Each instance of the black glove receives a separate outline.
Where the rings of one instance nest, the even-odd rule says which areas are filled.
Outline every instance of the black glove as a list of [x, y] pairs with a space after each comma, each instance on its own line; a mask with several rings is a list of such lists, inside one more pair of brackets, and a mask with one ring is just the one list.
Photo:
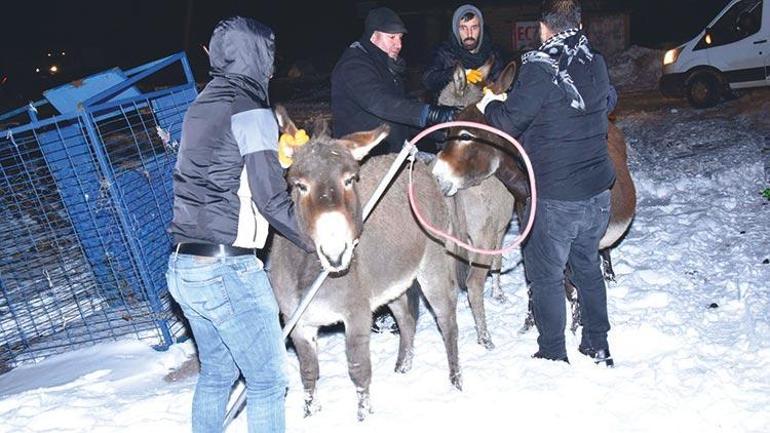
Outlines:
[[449, 122], [454, 120], [455, 116], [459, 111], [459, 109], [450, 106], [434, 105], [429, 105], [424, 113], [423, 124], [425, 127], [441, 123]]

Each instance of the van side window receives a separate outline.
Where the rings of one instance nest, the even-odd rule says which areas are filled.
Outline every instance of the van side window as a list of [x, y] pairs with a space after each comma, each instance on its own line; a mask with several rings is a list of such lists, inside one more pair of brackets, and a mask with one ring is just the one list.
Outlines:
[[737, 3], [724, 14], [708, 31], [710, 38], [710, 44], [708, 39], [705, 44], [697, 44], [705, 48], [729, 44], [745, 38], [756, 33], [760, 30], [762, 18], [762, 0], [744, 0]]

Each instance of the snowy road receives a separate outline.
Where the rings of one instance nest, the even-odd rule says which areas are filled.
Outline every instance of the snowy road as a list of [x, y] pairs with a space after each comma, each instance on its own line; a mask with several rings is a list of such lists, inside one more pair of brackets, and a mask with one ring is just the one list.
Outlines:
[[[460, 354], [464, 377], [464, 392], [454, 391], [449, 382], [443, 345], [431, 315], [423, 314], [419, 322], [413, 371], [405, 375], [393, 373], [398, 337], [388, 334], [373, 334], [372, 415], [363, 423], [356, 422], [355, 391], [347, 375], [342, 335], [329, 334], [319, 339], [321, 375], [317, 393], [323, 410], [309, 418], [302, 418], [302, 393], [296, 358], [291, 354], [291, 385], [287, 402], [288, 432], [358, 432], [471, 431], [740, 432], [763, 433], [770, 431], [770, 246], [770, 203], [759, 194], [767, 186], [761, 152], [768, 131], [758, 124], [770, 109], [770, 97], [762, 93], [700, 113], [680, 105], [621, 110], [618, 123], [627, 135], [632, 171], [639, 193], [638, 214], [628, 236], [613, 253], [618, 280], [608, 288], [611, 324], [610, 343], [617, 367], [611, 370], [595, 366], [577, 352], [578, 338], [568, 335], [570, 365], [529, 359], [536, 348], [535, 333], [517, 334], [526, 312], [526, 294], [519, 254], [506, 257], [503, 280], [508, 302], [499, 305], [487, 298], [488, 318], [496, 349], [488, 352], [477, 344], [472, 318], [464, 294], [459, 306]], [[157, 353], [137, 341], [105, 344], [48, 359], [37, 365], [18, 368], [0, 377], [0, 432], [189, 432], [189, 409], [195, 377], [168, 385], [161, 378], [192, 351], [189, 343], [175, 346], [167, 353]], [[235, 421], [232, 432], [246, 432], [243, 418]]]

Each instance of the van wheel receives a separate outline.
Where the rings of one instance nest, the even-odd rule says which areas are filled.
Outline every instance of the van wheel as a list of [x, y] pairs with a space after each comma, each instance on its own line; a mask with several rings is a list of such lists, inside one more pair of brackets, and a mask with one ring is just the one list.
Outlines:
[[707, 108], [715, 106], [720, 100], [721, 96], [721, 86], [719, 80], [714, 74], [708, 73], [700, 73], [693, 76], [688, 80], [686, 88], [686, 95], [687, 99], [691, 105], [697, 108]]

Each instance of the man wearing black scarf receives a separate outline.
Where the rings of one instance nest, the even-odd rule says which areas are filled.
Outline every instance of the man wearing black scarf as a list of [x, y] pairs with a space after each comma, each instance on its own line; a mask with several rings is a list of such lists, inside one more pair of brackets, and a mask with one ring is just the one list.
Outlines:
[[495, 62], [489, 74], [489, 78], [495, 80], [505, 65], [504, 61], [499, 50], [492, 42], [490, 35], [484, 35], [484, 19], [480, 10], [473, 5], [467, 4], [459, 7], [454, 12], [452, 22], [452, 33], [447, 41], [443, 42], [435, 48], [432, 62], [423, 75], [423, 83], [434, 99], [452, 79], [452, 74], [457, 63], [461, 63], [466, 72], [466, 76], [469, 82], [476, 84], [480, 79], [478, 70], [491, 56], [495, 56]]
[[598, 363], [613, 366], [608, 346], [607, 334], [610, 328], [607, 310], [606, 289], [601, 271], [598, 250], [599, 242], [608, 227], [610, 204], [610, 188], [615, 180], [615, 172], [608, 153], [607, 137], [610, 85], [606, 63], [601, 55], [592, 49], [586, 36], [580, 28], [581, 12], [577, 0], [544, 0], [540, 19], [541, 47], [524, 55], [519, 76], [504, 102], [486, 97], [477, 105], [491, 125], [503, 130], [520, 140], [532, 161], [537, 189], [536, 215], [532, 230], [523, 247], [525, 268], [532, 292], [534, 317], [539, 334], [538, 341], [539, 349], [532, 357], [553, 360], [567, 361], [564, 332], [566, 321], [564, 288], [565, 268], [569, 265], [568, 277], [577, 288], [583, 322], [582, 339], [578, 350]]
[[365, 21], [365, 28], [363, 36], [347, 48], [333, 70], [331, 80], [331, 105], [333, 117], [333, 137], [340, 137], [353, 132], [373, 129], [384, 123], [389, 123], [392, 133], [369, 155], [399, 152], [405, 141], [417, 133], [419, 128], [452, 120], [456, 111], [453, 107], [446, 107], [426, 104], [407, 98], [404, 86], [405, 61], [399, 56], [403, 35], [407, 33], [405, 25], [395, 12], [385, 7], [370, 10]]

